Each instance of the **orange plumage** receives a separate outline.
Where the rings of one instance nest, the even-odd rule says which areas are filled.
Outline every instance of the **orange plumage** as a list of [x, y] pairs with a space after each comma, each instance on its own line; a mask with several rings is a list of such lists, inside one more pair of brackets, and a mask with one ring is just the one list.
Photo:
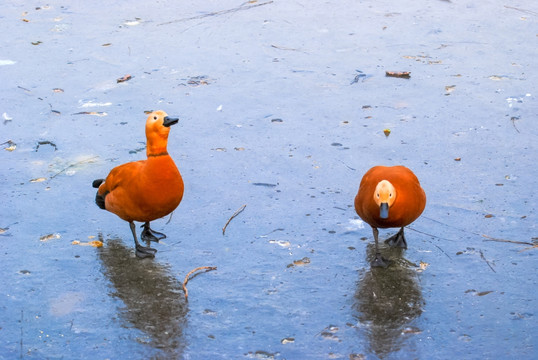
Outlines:
[[131, 162], [115, 167], [104, 180], [100, 179], [94, 181], [93, 186], [97, 188], [96, 201], [98, 206], [115, 214], [125, 221], [129, 222], [136, 246], [136, 255], [140, 257], [154, 256], [156, 250], [149, 247], [141, 246], [137, 239], [134, 221], [144, 222], [141, 238], [147, 241], [157, 241], [167, 236], [151, 229], [149, 225], [150, 221], [166, 216], [176, 209], [183, 197], [184, 187], [182, 177], [173, 160], [167, 152], [168, 137], [171, 125], [177, 124], [178, 119], [168, 117], [164, 111], [156, 111], [149, 114], [146, 122], [147, 152], [147, 160]]
[[422, 213], [426, 204], [426, 195], [414, 173], [409, 169], [403, 166], [386, 167], [382, 166], [376, 166], [367, 171], [361, 181], [354, 203], [357, 214], [372, 227], [376, 248], [376, 256], [371, 266], [388, 266], [388, 261], [382, 258], [378, 249], [378, 228], [388, 228], [399, 227], [400, 231], [386, 241], [392, 246], [407, 248], [407, 244], [404, 235], [404, 227], [416, 220]]

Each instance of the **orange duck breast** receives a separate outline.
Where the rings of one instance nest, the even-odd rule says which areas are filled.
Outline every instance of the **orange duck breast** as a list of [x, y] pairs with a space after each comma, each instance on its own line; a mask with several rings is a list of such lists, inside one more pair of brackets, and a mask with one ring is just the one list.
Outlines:
[[154, 256], [156, 250], [149, 247], [141, 246], [137, 239], [134, 221], [144, 222], [141, 238], [146, 241], [157, 241], [167, 236], [151, 229], [149, 225], [150, 221], [166, 216], [176, 209], [183, 197], [184, 187], [182, 177], [173, 160], [167, 152], [168, 137], [170, 130], [170, 126], [177, 123], [178, 119], [169, 117], [163, 110], [150, 113], [146, 121], [147, 159], [120, 165], [112, 169], [106, 179], [98, 179], [93, 182], [93, 186], [97, 188], [96, 203], [100, 208], [110, 211], [129, 223], [132, 231], [136, 247], [136, 255], [140, 257]]
[[378, 248], [378, 228], [391, 228], [396, 227], [401, 228], [397, 234], [386, 241], [389, 245], [398, 247], [407, 248], [407, 244], [404, 235], [404, 227], [416, 220], [422, 213], [426, 204], [426, 195], [414, 173], [409, 169], [403, 166], [386, 167], [382, 166], [376, 166], [367, 171], [362, 179], [354, 202], [356, 211], [360, 218], [372, 227], [376, 248], [376, 257], [372, 263], [373, 266], [387, 266], [389, 262], [381, 257]]

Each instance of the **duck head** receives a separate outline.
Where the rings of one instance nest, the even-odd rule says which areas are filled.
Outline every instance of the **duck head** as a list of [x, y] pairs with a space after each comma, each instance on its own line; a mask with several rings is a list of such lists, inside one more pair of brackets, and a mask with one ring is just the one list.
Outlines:
[[180, 119], [169, 117], [167, 113], [161, 110], [150, 113], [146, 121], [147, 152], [147, 156], [163, 154], [167, 154], [167, 143], [171, 125], [177, 124]]
[[396, 198], [396, 191], [394, 187], [390, 182], [386, 180], [381, 180], [377, 185], [374, 194], [374, 199], [375, 203], [379, 206], [380, 210], [380, 218], [385, 219], [389, 218], [389, 209], [393, 204]]

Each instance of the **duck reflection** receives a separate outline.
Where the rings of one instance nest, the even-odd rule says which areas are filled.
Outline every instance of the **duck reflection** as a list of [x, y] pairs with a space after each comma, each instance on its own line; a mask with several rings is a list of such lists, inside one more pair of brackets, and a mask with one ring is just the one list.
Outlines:
[[[413, 321], [421, 315], [424, 303], [420, 287], [417, 281], [417, 273], [414, 268], [409, 268], [411, 264], [396, 253], [402, 251], [398, 249], [390, 249], [394, 254], [390, 257], [395, 261], [387, 269], [371, 267], [361, 275], [355, 295], [353, 307], [360, 324], [359, 329], [365, 329], [368, 338], [371, 352], [382, 358], [407, 346], [406, 341], [410, 339], [409, 334], [419, 333], [420, 329], [413, 325]], [[376, 252], [374, 244], [367, 244], [368, 259], [373, 258]]]
[[107, 245], [99, 249], [99, 257], [102, 262], [105, 274], [112, 284], [115, 290], [112, 295], [122, 300], [126, 306], [120, 311], [120, 317], [148, 335], [148, 342], [152, 347], [162, 350], [165, 356], [174, 358], [181, 354], [185, 345], [183, 337], [183, 331], [186, 321], [187, 307], [181, 285], [170, 273], [170, 268], [150, 259], [142, 260], [135, 257], [131, 248], [124, 246], [121, 240], [117, 239], [107, 240]]

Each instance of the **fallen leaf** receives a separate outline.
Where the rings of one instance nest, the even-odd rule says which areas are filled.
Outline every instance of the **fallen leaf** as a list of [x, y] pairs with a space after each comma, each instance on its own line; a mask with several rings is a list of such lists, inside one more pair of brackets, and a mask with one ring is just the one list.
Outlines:
[[31, 179], [30, 182], [33, 183], [46, 181], [47, 179], [43, 177], [41, 177], [39, 178]]
[[103, 242], [98, 240], [95, 240], [87, 242], [83, 242], [76, 240], [75, 240], [71, 242], [72, 245], [89, 246], [97, 247], [101, 247], [103, 246]]
[[386, 71], [386, 76], [389, 77], [406, 78], [406, 79], [410, 78], [410, 73], [412, 72], [400, 72], [390, 71]]
[[74, 115], [92, 115], [101, 117], [109, 115], [105, 112], [97, 112], [93, 111], [91, 112], [80, 112], [72, 114]]
[[10, 140], [7, 141], [0, 145], [8, 144], [7, 145], [9, 146], [3, 149], [5, 150], [8, 151], [14, 151], [16, 148], [16, 143]]
[[445, 86], [445, 95], [450, 95], [450, 93], [451, 93], [455, 90], [456, 86], [457, 85], [451, 85], [449, 86]]
[[37, 41], [35, 42], [31, 42], [32, 45], [36, 46], [42, 44], [42, 42], [41, 41]]
[[495, 216], [492, 214], [487, 214], [483, 217], [487, 218], [491, 218]]
[[45, 242], [54, 239], [59, 239], [61, 237], [60, 234], [53, 234], [55, 233], [46, 235], [40, 237], [40, 241]]
[[384, 129], [383, 131], [386, 137], [388, 137], [390, 135], [391, 131], [390, 129]]
[[453, 160], [457, 161], [461, 161], [461, 157], [458, 157]]
[[129, 80], [133, 78], [132, 77], [130, 74], [127, 74], [122, 77], [117, 79], [117, 83], [121, 83]]
[[293, 263], [288, 265], [287, 267], [289, 268], [295, 266], [303, 266], [308, 264], [311, 262], [309, 258], [308, 257], [304, 257], [304, 258], [298, 260], [294, 260]]
[[52, 91], [56, 93], [63, 93], [64, 91], [63, 89], [59, 88], [53, 88], [53, 89]]

